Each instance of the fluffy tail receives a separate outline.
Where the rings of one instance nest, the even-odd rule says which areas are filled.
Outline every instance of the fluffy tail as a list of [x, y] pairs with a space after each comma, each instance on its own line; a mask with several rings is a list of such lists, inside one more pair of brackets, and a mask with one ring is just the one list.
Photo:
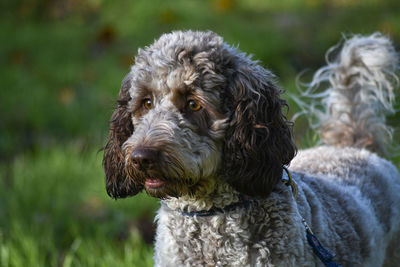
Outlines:
[[[348, 146], [366, 148], [377, 152], [386, 153], [385, 146], [392, 137], [392, 128], [386, 125], [386, 116], [395, 112], [393, 107], [394, 101], [394, 91], [398, 84], [398, 78], [395, 73], [398, 69], [398, 57], [390, 40], [378, 32], [369, 36], [356, 35], [344, 41], [339, 51], [339, 45], [332, 48], [327, 52], [326, 58], [327, 64], [316, 72], [305, 94], [314, 98], [313, 104], [307, 108], [317, 117], [317, 125], [322, 142], [330, 145], [346, 147]], [[329, 88], [318, 94], [316, 90], [325, 84]], [[334, 54], [338, 55], [332, 62], [328, 59]]]

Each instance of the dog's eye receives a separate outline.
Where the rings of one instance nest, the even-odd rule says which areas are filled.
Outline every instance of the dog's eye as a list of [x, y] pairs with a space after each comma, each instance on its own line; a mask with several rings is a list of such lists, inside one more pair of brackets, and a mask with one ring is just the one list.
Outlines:
[[192, 111], [197, 111], [201, 109], [201, 108], [200, 104], [193, 100], [189, 100], [188, 103], [188, 108]]
[[143, 105], [145, 109], [151, 109], [152, 107], [152, 103], [151, 99], [147, 99], [149, 98], [143, 100]]

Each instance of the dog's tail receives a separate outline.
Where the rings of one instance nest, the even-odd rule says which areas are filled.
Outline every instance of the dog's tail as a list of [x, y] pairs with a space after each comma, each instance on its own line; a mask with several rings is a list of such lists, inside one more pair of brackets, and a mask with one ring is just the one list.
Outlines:
[[[346, 147], [348, 146], [366, 148], [377, 152], [386, 153], [385, 146], [391, 140], [393, 129], [386, 125], [386, 116], [395, 112], [393, 107], [394, 101], [394, 91], [398, 85], [399, 80], [395, 73], [398, 69], [399, 60], [390, 39], [378, 33], [367, 36], [361, 36], [357, 35], [345, 40], [342, 46], [338, 45], [328, 51], [326, 57], [327, 64], [316, 72], [306, 94], [314, 97], [315, 101], [309, 110], [313, 110], [317, 118], [317, 124], [322, 142], [330, 145]], [[328, 89], [318, 94], [316, 90], [323, 84], [328, 85]], [[323, 109], [315, 108], [319, 99]], [[334, 60], [328, 59], [336, 53]]]

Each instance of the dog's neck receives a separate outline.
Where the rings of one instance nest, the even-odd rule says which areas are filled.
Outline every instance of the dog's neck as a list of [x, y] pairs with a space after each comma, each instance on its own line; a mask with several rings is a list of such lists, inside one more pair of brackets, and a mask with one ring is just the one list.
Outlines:
[[227, 206], [237, 202], [240, 200], [240, 193], [234, 190], [231, 186], [223, 182], [219, 182], [214, 185], [212, 190], [208, 193], [205, 193], [201, 195], [185, 195], [178, 198], [173, 198], [165, 199], [161, 202], [165, 205], [172, 210], [188, 212], [193, 212], [200, 211], [209, 210], [213, 208], [218, 208], [222, 209]]

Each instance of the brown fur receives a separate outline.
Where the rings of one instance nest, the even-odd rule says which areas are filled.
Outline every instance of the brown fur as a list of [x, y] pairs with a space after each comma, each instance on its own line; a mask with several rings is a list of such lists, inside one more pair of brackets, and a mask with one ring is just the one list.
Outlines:
[[128, 108], [128, 103], [131, 99], [129, 94], [130, 82], [130, 78], [128, 75], [123, 81], [117, 102], [118, 103], [116, 108], [112, 115], [110, 122], [109, 136], [106, 144], [104, 148], [104, 153], [103, 164], [106, 176], [106, 187], [108, 195], [109, 195], [115, 198], [120, 198], [135, 195], [143, 188], [131, 182], [126, 173], [125, 166], [125, 156], [122, 150], [122, 145], [134, 131], [134, 128], [131, 121], [131, 114]]

